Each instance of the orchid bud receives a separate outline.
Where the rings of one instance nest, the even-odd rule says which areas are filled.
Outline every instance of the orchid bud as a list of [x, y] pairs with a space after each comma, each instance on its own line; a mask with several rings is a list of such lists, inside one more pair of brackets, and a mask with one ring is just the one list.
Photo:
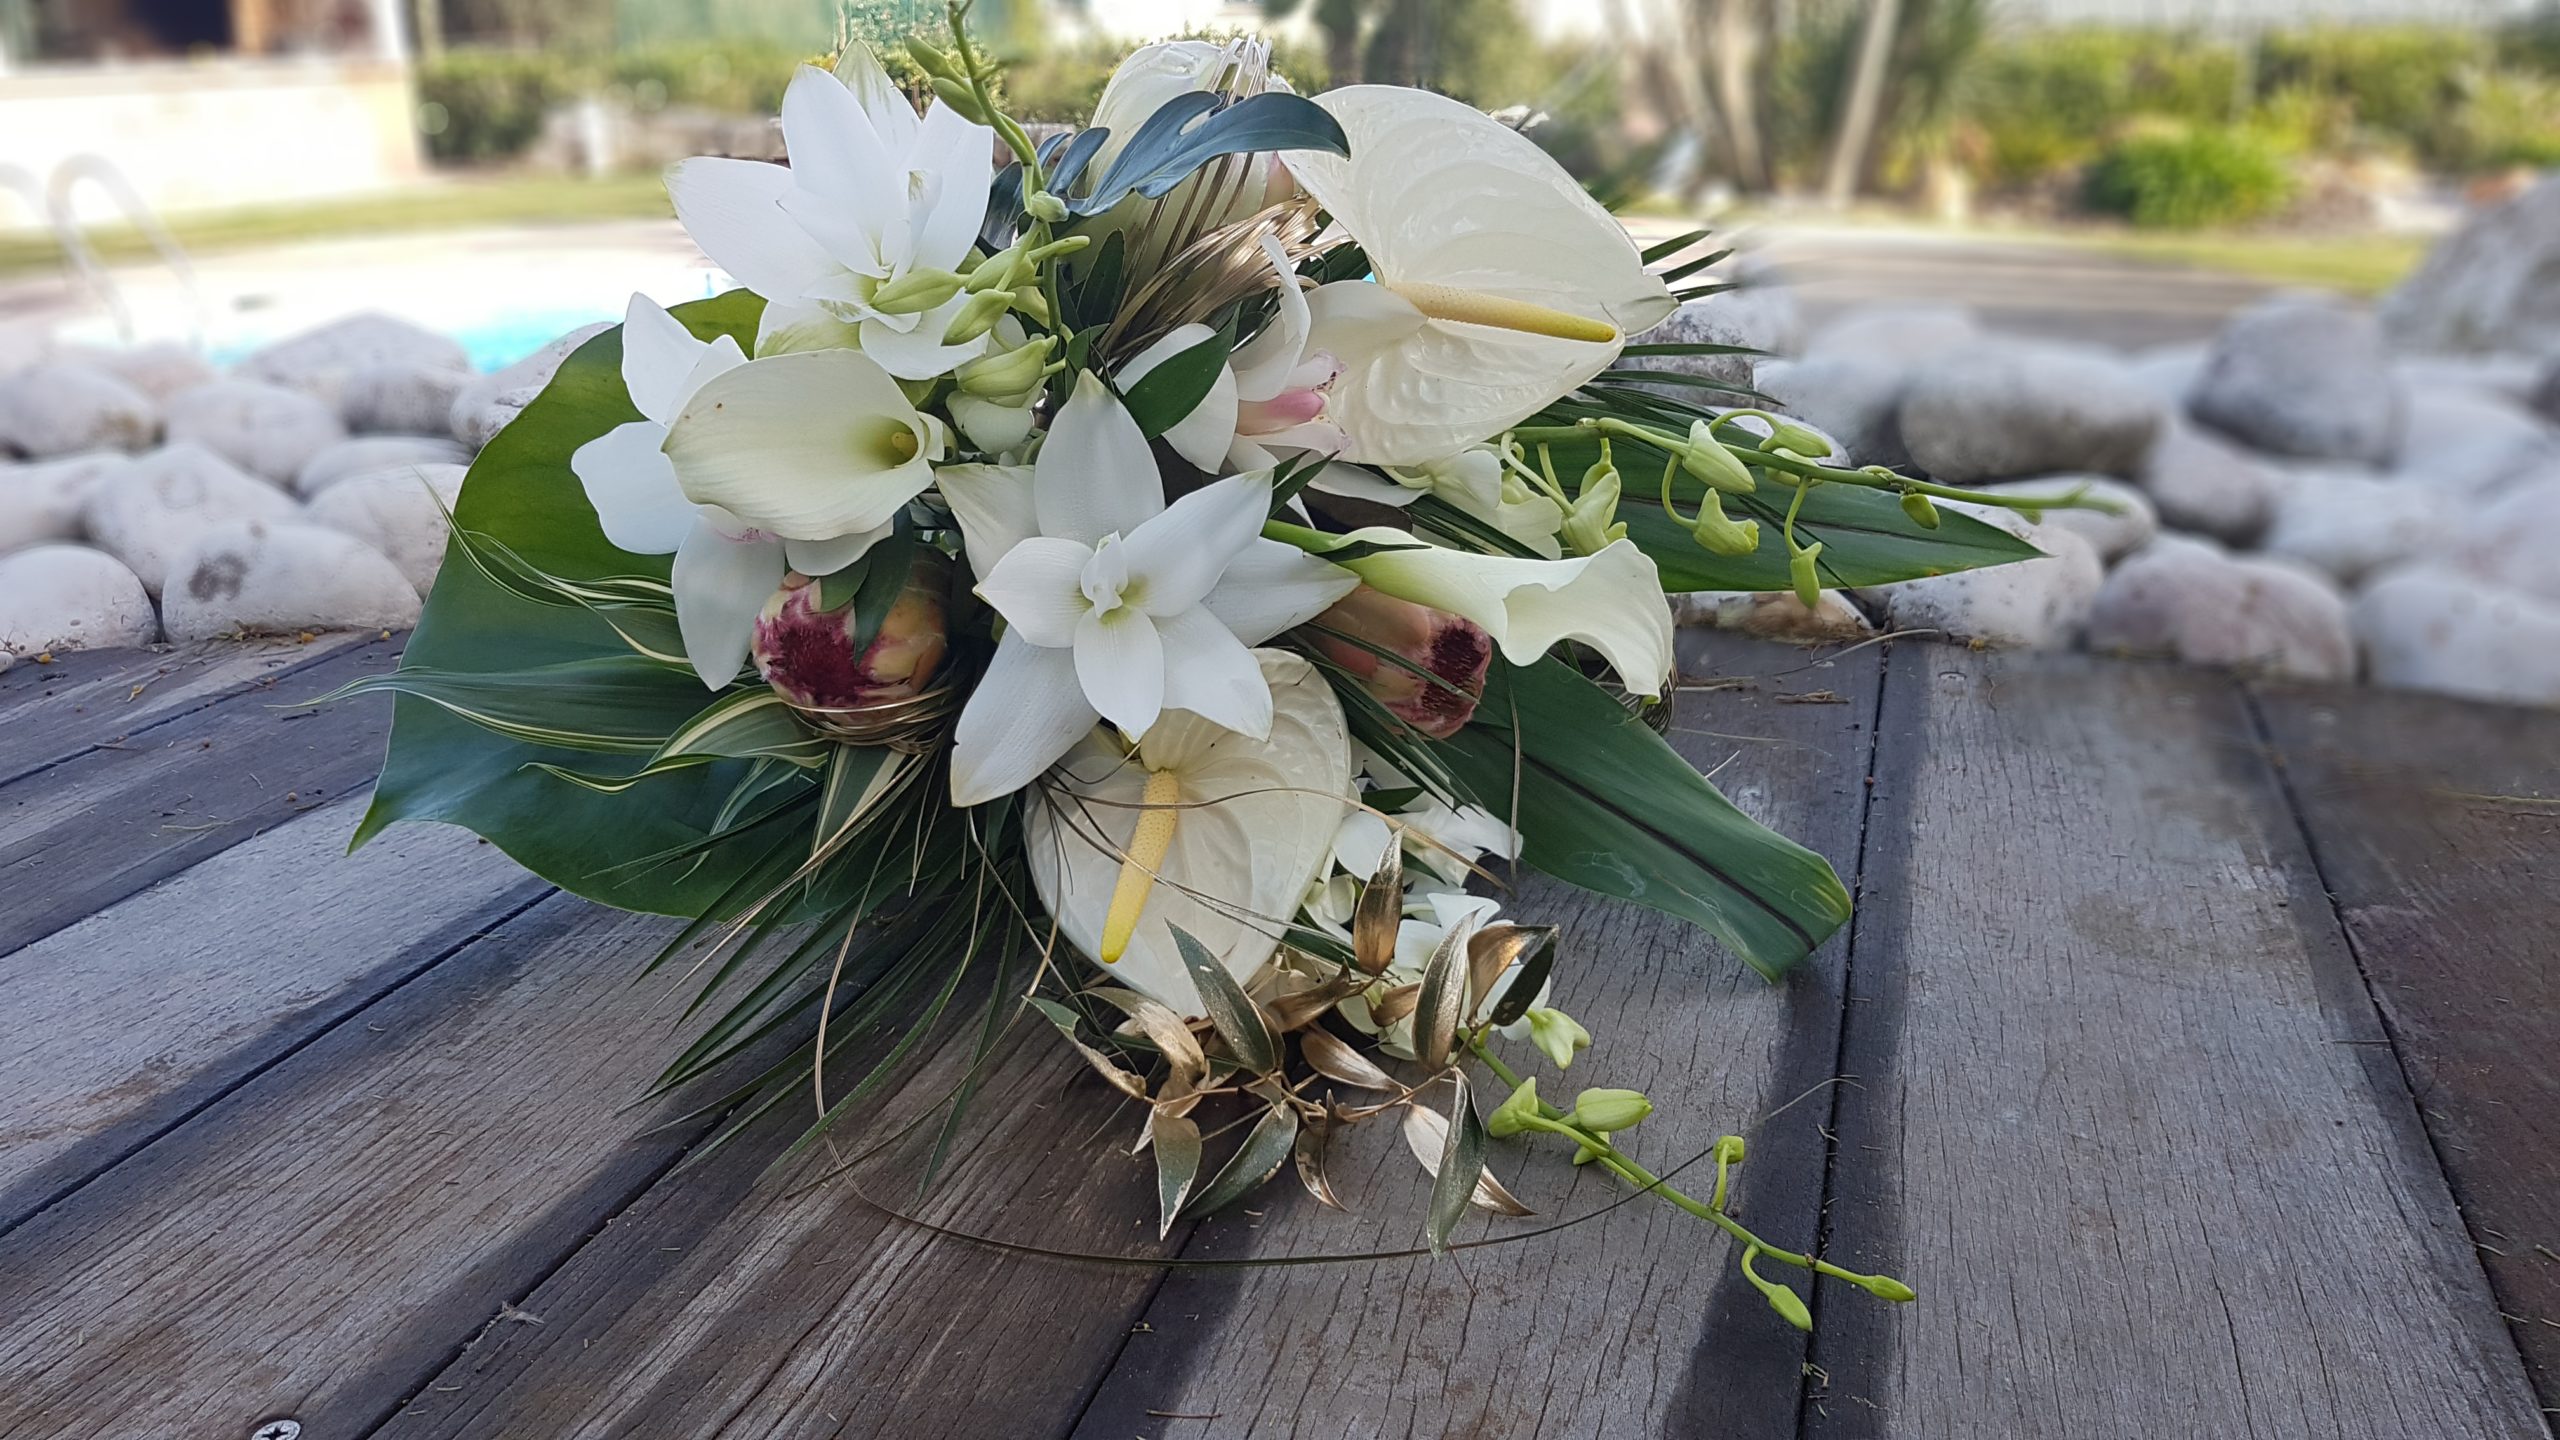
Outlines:
[[1753, 493], [1757, 483], [1743, 464], [1721, 443], [1712, 437], [1709, 421], [1693, 421], [1686, 443], [1680, 450], [1680, 462], [1683, 469], [1715, 490], [1739, 494]]
[[946, 600], [950, 580], [948, 559], [929, 547], [918, 547], [907, 582], [892, 602], [870, 645], [857, 653], [852, 647], [863, 622], [851, 604], [831, 612], [819, 608], [821, 585], [794, 573], [765, 605], [756, 622], [751, 651], [760, 676], [793, 707], [816, 712], [841, 711], [912, 698], [926, 691], [943, 659], [947, 645]]
[[948, 404], [953, 421], [973, 448], [984, 452], [999, 453], [1015, 450], [1029, 438], [1034, 422], [1032, 406], [1026, 401], [1013, 404], [979, 397], [962, 390], [949, 397]]
[[1536, 1091], [1536, 1080], [1532, 1077], [1523, 1081], [1503, 1103], [1486, 1118], [1486, 1129], [1491, 1136], [1507, 1138], [1532, 1128], [1530, 1121], [1542, 1118], [1542, 1109]]
[[1592, 1038], [1588, 1030], [1562, 1010], [1545, 1007], [1533, 1007], [1524, 1016], [1531, 1042], [1560, 1070], [1568, 1069], [1579, 1052], [1590, 1047]]
[[1805, 427], [1769, 416], [1771, 434], [1765, 448], [1781, 450], [1809, 458], [1817, 458], [1831, 455], [1833, 448], [1831, 442], [1820, 434]]
[[965, 361], [953, 373], [960, 391], [983, 400], [1011, 406], [1026, 402], [1039, 387], [1045, 375], [1052, 338], [1043, 335], [1038, 341]]
[[919, 314], [943, 304], [962, 291], [963, 277], [948, 271], [930, 268], [917, 268], [889, 281], [874, 292], [869, 302], [871, 308], [885, 315]]
[[1651, 1103], [1641, 1092], [1623, 1089], [1587, 1089], [1578, 1094], [1570, 1121], [1580, 1128], [1605, 1134], [1626, 1130], [1640, 1123], [1654, 1111]]
[[1906, 1284], [1891, 1276], [1879, 1275], [1858, 1276], [1851, 1282], [1879, 1298], [1895, 1302], [1909, 1302], [1916, 1299], [1916, 1293]]
[[1719, 1164], [1740, 1164], [1745, 1158], [1747, 1146], [1743, 1136], [1729, 1134], [1719, 1137], [1713, 1149], [1713, 1156]]
[[1064, 221], [1069, 213], [1066, 203], [1057, 196], [1046, 191], [1034, 191], [1024, 199], [1024, 210], [1036, 219], [1053, 224]]
[[1560, 533], [1565, 544], [1577, 554], [1592, 555], [1627, 534], [1627, 525], [1615, 521], [1616, 509], [1622, 494], [1622, 481], [1614, 464], [1605, 455], [1585, 473], [1578, 496], [1568, 509]]
[[1712, 553], [1730, 556], [1751, 554], [1759, 547], [1759, 530], [1757, 520], [1733, 521], [1724, 514], [1719, 494], [1711, 490], [1704, 495], [1698, 515], [1692, 525], [1691, 533], [1698, 544]]
[[1314, 620], [1309, 633], [1319, 652], [1346, 672], [1389, 711], [1429, 738], [1445, 739], [1467, 724], [1480, 700], [1493, 650], [1492, 638], [1481, 626], [1454, 614], [1397, 598], [1363, 583]]
[[1790, 572], [1792, 587], [1797, 598], [1808, 611], [1819, 607], [1821, 585], [1815, 563], [1823, 547], [1821, 542], [1816, 542], [1795, 552], [1790, 558]]
[[978, 124], [990, 124], [990, 119], [972, 87], [958, 79], [937, 75], [932, 78], [931, 88], [939, 100], [962, 118]]
[[941, 50], [920, 35], [909, 37], [905, 43], [907, 54], [920, 70], [932, 79], [965, 83], [965, 77], [955, 57]]
[[1020, 283], [1027, 265], [1023, 251], [1018, 244], [979, 260], [969, 272], [964, 287], [969, 293], [976, 294], [992, 289], [1012, 289]]
[[996, 290], [972, 296], [960, 309], [947, 327], [940, 340], [946, 345], [963, 345], [979, 339], [986, 335], [1013, 305], [1015, 297], [1010, 291]]

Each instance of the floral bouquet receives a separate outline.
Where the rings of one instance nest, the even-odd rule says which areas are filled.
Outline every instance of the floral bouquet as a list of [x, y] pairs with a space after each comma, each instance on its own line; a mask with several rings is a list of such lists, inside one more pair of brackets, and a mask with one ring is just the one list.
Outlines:
[[[1542, 1097], [1530, 1057], [1565, 1072], [1592, 1038], [1551, 1000], [1567, 937], [1499, 907], [1493, 861], [1678, 915], [1775, 977], [1845, 922], [1850, 898], [1823, 859], [1750, 821], [1658, 736], [1674, 662], [1669, 592], [1868, 585], [2034, 556], [2026, 544], [1930, 497], [2014, 503], [1830, 462], [1826, 440], [1694, 377], [1627, 362], [1722, 347], [1628, 344], [1710, 284], [1696, 234], [1645, 250], [1522, 133], [1449, 98], [1391, 86], [1295, 95], [1255, 41], [1148, 46], [1117, 70], [1089, 126], [1033, 141], [954, 9], [948, 44], [908, 43], [897, 78], [863, 45], [792, 80], [781, 112], [789, 164], [698, 157], [667, 175], [678, 219], [743, 289], [669, 311], [636, 297], [621, 328], [590, 340], [474, 465], [455, 512], [450, 564], [396, 673], [366, 684], [400, 696], [386, 765], [358, 840], [412, 818], [465, 824], [559, 886], [612, 906], [690, 918], [666, 954], [705, 947], [696, 1037], [663, 1074], [672, 1089], [745, 1054], [799, 1046], [726, 1096], [727, 1136], [821, 1078], [809, 1142], [850, 1116], [928, 1036], [989, 1048], [1034, 1015], [1140, 1109], [1166, 1227], [1232, 1205], [1288, 1166], [1322, 1202], [1328, 1137], [1391, 1115], [1434, 1178], [1424, 1232], [1436, 1251], [1471, 1206], [1525, 1214], [1486, 1168], [1488, 1137], [1542, 1135], [1733, 1234], [1747, 1275], [1798, 1325], [1803, 1300], [1752, 1269], [1764, 1256], [1908, 1300], [1907, 1288], [1764, 1245], [1726, 1212], [1727, 1136], [1706, 1201], [1676, 1191], [1622, 1148], [1651, 1102], [1625, 1089]], [[860, 1078], [824, 1083], [852, 1036], [903, 1034]]]

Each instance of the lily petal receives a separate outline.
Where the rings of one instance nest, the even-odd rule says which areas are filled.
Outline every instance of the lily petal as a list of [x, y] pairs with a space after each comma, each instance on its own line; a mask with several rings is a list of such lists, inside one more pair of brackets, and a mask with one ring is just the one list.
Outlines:
[[840, 267], [818, 243], [780, 212], [779, 200], [793, 185], [791, 169], [771, 163], [713, 157], [697, 157], [678, 162], [666, 172], [666, 186], [679, 222], [707, 257], [749, 289], [769, 300], [791, 300]]
[[969, 297], [957, 296], [939, 307], [912, 317], [870, 317], [860, 324], [861, 348], [887, 371], [902, 380], [937, 379], [989, 349], [988, 336], [955, 345], [945, 345], [941, 338]]
[[1082, 573], [1095, 554], [1091, 546], [1053, 537], [1031, 536], [1014, 545], [979, 582], [975, 591], [1004, 617], [1013, 630], [1034, 645], [1058, 649], [1076, 643], [1081, 623], [1094, 607], [1081, 588]]
[[1164, 649], [1153, 619], [1135, 608], [1123, 607], [1104, 615], [1089, 611], [1074, 623], [1073, 648], [1077, 674], [1086, 696], [1100, 714], [1132, 738], [1143, 737], [1162, 711], [1166, 681]]
[[1300, 364], [1308, 342], [1312, 321], [1308, 300], [1276, 237], [1262, 236], [1262, 246], [1277, 275], [1278, 310], [1268, 324], [1234, 353], [1229, 363], [1240, 400], [1267, 402], [1287, 387], [1291, 372]]
[[675, 317], [644, 294], [633, 293], [628, 304], [621, 338], [622, 350], [621, 371], [632, 402], [642, 415], [663, 426], [679, 405], [686, 382], [706, 347]]
[[1254, 654], [1213, 616], [1203, 609], [1191, 609], [1155, 622], [1164, 657], [1165, 680], [1163, 702], [1166, 709], [1187, 711], [1232, 731], [1260, 740], [1269, 736], [1273, 714], [1270, 687]]
[[782, 545], [768, 539], [734, 539], [705, 518], [698, 519], [677, 548], [671, 574], [679, 628], [688, 658], [705, 685], [716, 690], [731, 684], [748, 658], [755, 622], [765, 602], [779, 585], [786, 567]]
[[1095, 374], [1080, 374], [1074, 393], [1052, 422], [1036, 462], [1034, 496], [1040, 532], [1093, 545], [1109, 534], [1128, 534], [1164, 508], [1162, 485], [1152, 452], [1133, 417]]
[[1213, 589], [1230, 560], [1259, 537], [1272, 502], [1269, 474], [1229, 476], [1184, 496], [1125, 536], [1123, 551], [1133, 581], [1143, 581], [1136, 603], [1149, 614], [1160, 618], [1193, 608]]
[[882, 220], [905, 213], [907, 195], [903, 176], [882, 144], [862, 103], [832, 74], [803, 64], [786, 87], [780, 115], [794, 185], [777, 203], [843, 264], [857, 270], [878, 262]]
[[1002, 640], [955, 726], [950, 774], [952, 803], [960, 808], [979, 805], [1021, 789], [1062, 757], [1097, 724], [1099, 714], [1085, 698], [1071, 651], [1038, 647], [1010, 633]]
[[[1165, 442], [1185, 459], [1206, 473], [1217, 474], [1237, 431], [1239, 392], [1233, 372], [1225, 367], [1193, 410], [1162, 432]], [[1179, 326], [1146, 347], [1119, 369], [1118, 378], [1123, 387], [1133, 385], [1170, 359], [1217, 334], [1207, 325], [1194, 322]]]
[[898, 89], [869, 45], [856, 41], [845, 46], [832, 74], [853, 97], [890, 155], [903, 155], [912, 150], [920, 121], [903, 91]]
[[1202, 604], [1246, 645], [1256, 645], [1323, 612], [1360, 584], [1358, 575], [1285, 542], [1259, 538], [1236, 554]]
[[1387, 594], [1461, 615], [1487, 630], [1513, 665], [1532, 664], [1561, 639], [1579, 640], [1600, 651], [1632, 694], [1657, 696], [1672, 666], [1673, 627], [1655, 563], [1629, 540], [1615, 541], [1592, 556], [1547, 560], [1492, 555], [1412, 543], [1412, 536], [1382, 528], [1354, 532], [1347, 538], [1399, 545], [1344, 564], [1368, 583]]
[[834, 574], [859, 560], [873, 546], [893, 533], [894, 524], [885, 524], [872, 530], [825, 541], [786, 540], [782, 542], [790, 568], [804, 575], [816, 577]]
[[844, 321], [823, 305], [808, 301], [769, 300], [760, 319], [755, 353], [759, 358], [815, 350], [860, 348], [860, 323]]
[[1038, 533], [1031, 467], [982, 464], [946, 465], [936, 472], [936, 484], [961, 526], [971, 572], [981, 576], [991, 574], [1000, 560], [1019, 542]]
[[719, 375], [695, 394], [669, 428], [664, 448], [689, 499], [726, 508], [751, 524], [789, 539], [826, 540], [872, 530], [893, 520], [903, 506], [929, 485], [941, 442], [939, 429], [920, 417], [893, 379], [865, 354], [827, 349], [758, 360]]
[[571, 468], [581, 483], [609, 543], [633, 554], [667, 554], [675, 551], [693, 525], [698, 507], [683, 494], [672, 465], [660, 450], [666, 431], [653, 421], [628, 422], [580, 446], [572, 455]]
[[992, 128], [965, 119], [937, 99], [925, 115], [915, 139], [907, 149], [909, 170], [933, 175], [938, 182], [928, 205], [913, 215], [911, 264], [946, 269], [954, 268], [971, 250], [984, 223], [995, 169], [990, 159], [996, 145]]

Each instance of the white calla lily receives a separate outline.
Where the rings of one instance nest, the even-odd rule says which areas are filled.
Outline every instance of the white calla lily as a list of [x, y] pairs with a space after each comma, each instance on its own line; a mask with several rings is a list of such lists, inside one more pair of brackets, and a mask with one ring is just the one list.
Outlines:
[[788, 539], [818, 541], [871, 532], [892, 523], [905, 504], [929, 487], [946, 442], [942, 424], [918, 412], [893, 378], [863, 351], [825, 350], [754, 360], [725, 371], [696, 388], [667, 427], [664, 449], [686, 496], [699, 504], [721, 506], [745, 523]]
[[994, 659], [956, 724], [951, 775], [954, 804], [971, 806], [1017, 790], [1053, 764], [1100, 718], [1142, 739], [1166, 710], [1186, 711], [1253, 737], [1268, 733], [1272, 697], [1248, 648], [1321, 612], [1358, 583], [1349, 572], [1260, 534], [1272, 497], [1268, 474], [1231, 476], [1166, 505], [1153, 457], [1135, 421], [1096, 377], [1087, 372], [1054, 422], [1027, 479], [1019, 466], [952, 467], [943, 488], [959, 519], [980, 595], [1008, 622]]
[[680, 633], [688, 658], [704, 683], [717, 690], [734, 680], [748, 656], [756, 616], [790, 569], [813, 575], [829, 574], [858, 558], [886, 529], [811, 538], [790, 538], [759, 528], [720, 505], [701, 503], [687, 494], [665, 450], [670, 425], [700, 390], [749, 364], [732, 338], [700, 341], [678, 320], [645, 296], [632, 297], [622, 335], [622, 372], [632, 400], [643, 416], [579, 447], [570, 460], [609, 542], [634, 554], [673, 554], [671, 579]]
[[1331, 688], [1306, 660], [1281, 651], [1250, 652], [1271, 699], [1272, 719], [1264, 737], [1241, 735], [1194, 715], [1170, 714], [1132, 748], [1103, 730], [1089, 730], [1024, 812], [1033, 886], [1069, 941], [1089, 957], [1108, 960], [1110, 977], [1190, 1017], [1203, 1013], [1198, 992], [1175, 947], [1173, 926], [1192, 934], [1244, 983], [1269, 961], [1311, 882], [1329, 865], [1334, 832], [1350, 801], [1352, 762], [1346, 723]]
[[920, 118], [866, 47], [850, 45], [834, 74], [803, 65], [786, 90], [781, 117], [790, 166], [705, 156], [682, 161], [668, 171], [667, 184], [679, 220], [708, 257], [768, 301], [758, 338], [758, 356], [857, 344], [899, 379], [922, 380], [942, 375], [987, 349], [984, 336], [953, 346], [942, 338], [968, 297], [957, 294], [923, 311], [874, 305], [881, 291], [917, 271], [953, 271], [969, 257], [984, 218], [992, 176], [993, 132], [937, 102]]
[[1674, 626], [1655, 563], [1630, 540], [1615, 541], [1593, 555], [1550, 560], [1491, 555], [1422, 543], [1406, 532], [1373, 527], [1351, 533], [1344, 542], [1369, 542], [1388, 547], [1341, 563], [1378, 591], [1462, 616], [1485, 629], [1513, 665], [1531, 665], [1560, 640], [1577, 640], [1601, 652], [1630, 693], [1657, 697], [1673, 666]]
[[1328, 388], [1328, 414], [1349, 438], [1343, 459], [1404, 466], [1444, 457], [1522, 420], [1592, 378], [1615, 359], [1627, 338], [1660, 322], [1676, 305], [1618, 222], [1528, 138], [1459, 101], [1398, 86], [1352, 86], [1317, 97], [1347, 133], [1351, 153], [1291, 152], [1285, 162], [1307, 191], [1363, 246], [1376, 279], [1333, 283], [1309, 295], [1314, 325], [1341, 371]]

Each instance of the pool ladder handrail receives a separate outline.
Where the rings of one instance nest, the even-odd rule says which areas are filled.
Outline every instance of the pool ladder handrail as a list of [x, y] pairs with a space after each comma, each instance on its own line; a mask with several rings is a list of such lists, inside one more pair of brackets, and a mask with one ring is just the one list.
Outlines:
[[104, 190], [130, 224], [142, 233], [178, 282], [188, 302], [189, 346], [200, 352], [205, 345], [206, 309], [192, 262], [176, 238], [120, 168], [100, 154], [82, 153], [62, 159], [46, 184], [25, 166], [0, 162], [0, 187], [15, 192], [48, 224], [64, 254], [66, 272], [108, 310], [123, 342], [130, 345], [138, 338], [131, 307], [121, 287], [98, 258], [76, 216], [72, 202], [83, 179]]

